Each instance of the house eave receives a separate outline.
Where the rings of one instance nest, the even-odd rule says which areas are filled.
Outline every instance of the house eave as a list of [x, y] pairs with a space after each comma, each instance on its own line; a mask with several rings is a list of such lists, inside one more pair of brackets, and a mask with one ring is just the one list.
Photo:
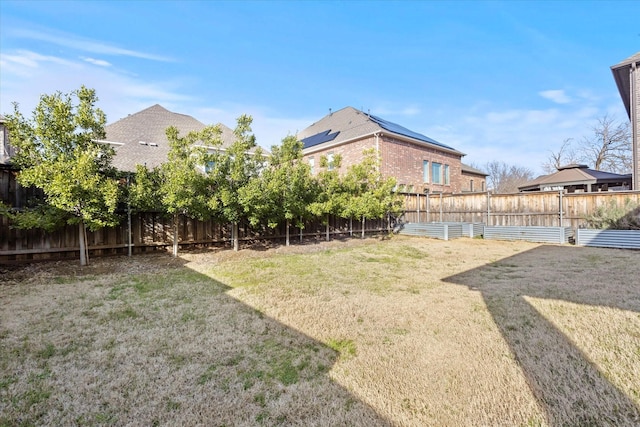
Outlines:
[[462, 157], [466, 155], [466, 154], [456, 150], [440, 146], [436, 144], [432, 144], [413, 138], [390, 132], [385, 132], [381, 130], [375, 131], [342, 141], [320, 144], [307, 148], [303, 149], [303, 155], [308, 155], [346, 144], [363, 139], [369, 138], [377, 135], [381, 137], [386, 135], [394, 138], [414, 144], [442, 151]]
[[640, 67], [640, 60], [637, 54], [626, 60], [610, 67], [620, 95], [630, 119], [631, 117], [630, 79], [629, 70], [635, 67]]
[[317, 152], [322, 151], [329, 149], [363, 139], [374, 136], [382, 133], [379, 131], [364, 134], [356, 137], [341, 141], [335, 142], [333, 141], [321, 144], [315, 145], [311, 147], [305, 148], [302, 151], [303, 155], [313, 154]]

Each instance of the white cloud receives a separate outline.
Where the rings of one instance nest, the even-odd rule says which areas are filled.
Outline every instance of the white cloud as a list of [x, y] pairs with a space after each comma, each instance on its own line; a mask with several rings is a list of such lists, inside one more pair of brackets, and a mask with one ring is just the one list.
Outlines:
[[95, 89], [99, 100], [98, 105], [107, 115], [108, 122], [112, 122], [129, 114], [158, 103], [163, 104], [188, 104], [194, 100], [183, 93], [180, 79], [152, 81], [116, 71], [109, 67], [94, 67], [93, 62], [79, 59], [74, 61], [43, 55], [29, 51], [2, 53], [0, 60], [2, 68], [2, 79], [0, 79], [0, 114], [12, 111], [11, 102], [19, 102], [21, 112], [28, 114], [36, 105], [42, 94], [49, 94], [59, 91], [66, 93], [76, 90], [82, 85]]
[[75, 66], [72, 62], [62, 58], [48, 55], [44, 55], [27, 50], [18, 50], [11, 53], [0, 53], [0, 65], [3, 71], [3, 79], [9, 75], [18, 75], [24, 77], [29, 77], [44, 63], [61, 65], [67, 67], [71, 67]]
[[547, 90], [539, 92], [539, 95], [546, 99], [550, 100], [555, 103], [560, 104], [567, 104], [572, 101], [570, 97], [566, 94], [564, 90]]
[[104, 67], [110, 67], [112, 64], [107, 61], [88, 57], [82, 57], [80, 58], [86, 62], [96, 65]]
[[[489, 162], [497, 160], [531, 169], [535, 175], [542, 174], [542, 165], [548, 158], [551, 152], [557, 150], [566, 138], [580, 139], [584, 136], [588, 136], [595, 121], [610, 109], [592, 104], [585, 104], [575, 108], [535, 110], [521, 109], [503, 110], [489, 109], [481, 114], [472, 105], [464, 111], [449, 112], [448, 116], [439, 117], [440, 122], [425, 129], [415, 128], [415, 130], [423, 133], [445, 144], [453, 147], [467, 154], [462, 161], [482, 166]], [[616, 109], [616, 116], [622, 113], [623, 108], [620, 102]]]
[[61, 46], [91, 53], [119, 56], [126, 56], [157, 61], [171, 61], [171, 59], [163, 56], [123, 48], [111, 45], [103, 42], [80, 37], [72, 34], [62, 33], [53, 34], [53, 32], [47, 31], [38, 31], [27, 29], [17, 29], [10, 32], [11, 36], [15, 37], [42, 41]]

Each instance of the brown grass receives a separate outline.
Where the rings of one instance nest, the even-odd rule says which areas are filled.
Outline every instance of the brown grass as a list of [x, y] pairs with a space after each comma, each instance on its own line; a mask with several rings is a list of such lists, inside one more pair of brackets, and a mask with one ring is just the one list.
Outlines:
[[189, 253], [176, 260], [160, 255], [98, 260], [83, 270], [71, 263], [41, 264], [3, 273], [0, 300], [0, 425], [339, 425], [476, 426], [639, 425], [640, 412], [640, 252], [464, 239], [447, 242], [427, 239], [394, 237], [390, 240], [355, 240], [259, 251]]

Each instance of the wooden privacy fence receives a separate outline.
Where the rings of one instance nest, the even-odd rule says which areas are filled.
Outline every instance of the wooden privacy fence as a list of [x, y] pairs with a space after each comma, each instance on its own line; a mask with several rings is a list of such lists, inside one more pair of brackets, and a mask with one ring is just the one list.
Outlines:
[[[90, 256], [101, 256], [119, 254], [127, 254], [130, 246], [132, 253], [141, 253], [171, 247], [173, 243], [173, 232], [171, 219], [159, 213], [140, 213], [131, 216], [131, 246], [129, 242], [129, 226], [125, 215], [121, 224], [115, 227], [89, 231], [87, 237]], [[10, 227], [6, 217], [0, 217], [0, 264], [5, 264], [45, 260], [72, 259], [79, 258], [79, 241], [77, 225], [67, 226], [52, 233], [37, 229], [23, 230]], [[181, 216], [178, 229], [179, 245], [186, 246], [231, 245], [231, 226], [211, 221], [201, 221]], [[284, 242], [286, 230], [284, 225], [274, 229], [265, 227], [258, 229], [250, 227], [246, 222], [239, 225], [239, 238], [241, 242], [250, 243], [273, 241]], [[319, 221], [308, 221], [303, 228], [290, 227], [290, 239], [293, 243], [305, 239], [321, 240], [326, 238], [327, 226]], [[330, 217], [328, 222], [330, 236], [359, 236], [362, 231], [362, 221]], [[364, 228], [365, 233], [375, 233], [387, 231], [390, 223], [385, 219], [365, 221]]]
[[[575, 229], [586, 225], [585, 216], [595, 213], [598, 208], [611, 205], [624, 206], [628, 200], [640, 204], [640, 191], [563, 194], [557, 191], [507, 194], [474, 193], [456, 194], [400, 194], [404, 201], [404, 212], [399, 219], [406, 223], [426, 223], [430, 222], [484, 224], [488, 226], [523, 226], [569, 227]], [[128, 222], [125, 214], [120, 225], [88, 233], [88, 245], [92, 256], [104, 255], [133, 252], [138, 253], [171, 246], [173, 237], [170, 219], [158, 213], [142, 213], [131, 216], [131, 246], [129, 242]], [[78, 226], [69, 226], [51, 233], [40, 230], [20, 230], [11, 228], [6, 217], [0, 217], [0, 263], [26, 262], [36, 260], [79, 258]], [[231, 227], [225, 224], [181, 218], [179, 225], [179, 245], [231, 245]], [[15, 179], [15, 171], [0, 169], [0, 200], [11, 207], [23, 208], [29, 198], [43, 198], [42, 191], [20, 188]], [[243, 242], [262, 241], [284, 241], [286, 229], [283, 225], [275, 229], [265, 228], [253, 228], [246, 224], [240, 224], [239, 237]], [[326, 238], [326, 226], [319, 221], [308, 221], [302, 229], [290, 227], [290, 240], [294, 242], [303, 238], [321, 240]], [[329, 234], [333, 236], [359, 235], [362, 231], [361, 221], [331, 217], [329, 221]], [[365, 233], [388, 231], [391, 225], [387, 218], [380, 220], [367, 220], [364, 225]]]
[[558, 191], [542, 192], [507, 194], [474, 193], [462, 194], [403, 194], [405, 210], [401, 221], [413, 223], [444, 222], [484, 223], [489, 226], [550, 226], [578, 228], [586, 225], [585, 217], [596, 212], [598, 208], [615, 204], [623, 207], [628, 200], [640, 204], [640, 191], [584, 193], [565, 194]]

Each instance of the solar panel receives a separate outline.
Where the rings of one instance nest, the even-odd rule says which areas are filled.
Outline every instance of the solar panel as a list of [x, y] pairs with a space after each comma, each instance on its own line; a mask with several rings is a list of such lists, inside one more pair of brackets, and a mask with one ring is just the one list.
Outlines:
[[340, 132], [340, 131], [335, 132], [330, 134], [331, 129], [324, 131], [319, 133], [308, 137], [301, 140], [303, 143], [303, 147], [306, 148], [310, 147], [326, 142], [334, 140]]
[[370, 119], [377, 123], [379, 126], [388, 131], [415, 139], [449, 149], [454, 150], [452, 147], [447, 146], [419, 133], [410, 130], [392, 122], [387, 121], [383, 119], [373, 115], [369, 115]]

